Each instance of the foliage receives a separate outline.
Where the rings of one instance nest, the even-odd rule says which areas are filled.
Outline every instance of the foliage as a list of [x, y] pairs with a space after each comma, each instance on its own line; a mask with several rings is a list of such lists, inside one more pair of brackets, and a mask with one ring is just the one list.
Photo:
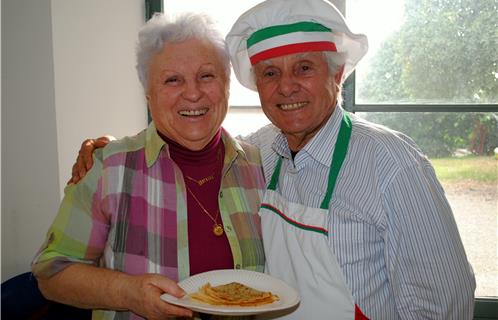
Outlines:
[[[458, 149], [466, 149], [470, 150], [476, 154], [484, 155], [493, 153], [493, 149], [498, 145], [498, 116], [493, 113], [435, 113], [423, 112], [417, 113], [395, 112], [389, 113], [369, 113], [364, 116], [370, 121], [384, 125], [394, 130], [402, 132], [408, 135], [420, 146], [424, 153], [431, 157], [439, 157], [450, 156]], [[481, 128], [486, 132], [476, 131], [476, 128]]]
[[[434, 103], [485, 104], [498, 102], [498, 2], [494, 0], [405, 0], [405, 19], [401, 28], [387, 39], [372, 60], [370, 68], [358, 91], [360, 100], [376, 103], [410, 103], [423, 104], [427, 102]], [[405, 113], [401, 114], [381, 114], [369, 115], [368, 118], [408, 134], [431, 156], [451, 155], [457, 148], [466, 148], [478, 154], [485, 154], [498, 145], [498, 135], [497, 114], [473, 113], [460, 113], [430, 114]]]
[[435, 169], [438, 179], [443, 182], [468, 180], [472, 180], [481, 183], [491, 183], [496, 185], [498, 181], [498, 160], [490, 156], [483, 157], [469, 156], [471, 157], [430, 159]]

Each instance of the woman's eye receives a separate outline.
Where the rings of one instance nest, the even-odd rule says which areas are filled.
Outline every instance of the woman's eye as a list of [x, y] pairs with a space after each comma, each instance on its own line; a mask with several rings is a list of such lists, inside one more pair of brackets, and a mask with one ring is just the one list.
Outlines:
[[171, 78], [167, 78], [164, 82], [164, 84], [174, 84], [179, 82], [179, 79], [176, 77], [169, 77]]
[[202, 74], [200, 77], [200, 78], [205, 80], [214, 78], [215, 77], [214, 74], [208, 73], [206, 74]]

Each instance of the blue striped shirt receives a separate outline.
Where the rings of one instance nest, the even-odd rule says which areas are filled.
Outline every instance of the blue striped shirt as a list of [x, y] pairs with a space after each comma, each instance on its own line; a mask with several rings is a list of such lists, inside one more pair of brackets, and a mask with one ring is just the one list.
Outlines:
[[[353, 126], [352, 134], [347, 155], [339, 175], [329, 211], [329, 243], [338, 260], [356, 303], [369, 319], [471, 319], [473, 312], [475, 279], [463, 247], [452, 212], [442, 188], [428, 159], [410, 138], [400, 133], [351, 115]], [[284, 157], [278, 191], [289, 200], [309, 206], [319, 207], [326, 191], [328, 175], [335, 142], [344, 110], [338, 106], [327, 123], [297, 155], [293, 161], [285, 138], [276, 127], [270, 124], [245, 139], [260, 147], [266, 178], [269, 182], [278, 155]]]

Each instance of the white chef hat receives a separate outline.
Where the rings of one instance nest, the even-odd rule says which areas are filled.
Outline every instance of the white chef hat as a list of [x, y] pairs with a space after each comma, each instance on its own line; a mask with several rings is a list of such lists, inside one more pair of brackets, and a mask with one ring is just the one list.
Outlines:
[[335, 6], [324, 0], [267, 0], [250, 9], [240, 16], [228, 34], [226, 40], [235, 74], [240, 83], [251, 90], [257, 90], [251, 72], [251, 67], [259, 61], [289, 54], [313, 51], [329, 51], [341, 53], [345, 57], [344, 79], [353, 71], [356, 65], [366, 53], [368, 49], [368, 42], [366, 36], [362, 34], [355, 34], [350, 31], [343, 16]]

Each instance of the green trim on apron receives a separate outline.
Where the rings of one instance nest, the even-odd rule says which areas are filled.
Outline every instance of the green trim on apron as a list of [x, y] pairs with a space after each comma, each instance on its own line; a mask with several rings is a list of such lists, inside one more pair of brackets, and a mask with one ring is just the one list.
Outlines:
[[352, 125], [351, 120], [347, 112], [344, 112], [343, 119], [342, 119], [340, 128], [336, 142], [332, 159], [331, 168], [329, 172], [328, 185], [326, 195], [320, 207], [322, 209], [328, 209], [331, 198], [334, 190], [339, 173], [347, 153], [348, 148], [351, 134], [352, 130]]
[[267, 188], [269, 190], [275, 190], [278, 183], [280, 170], [281, 170], [282, 161], [282, 157], [279, 157], [278, 162], [277, 160], [276, 166], [272, 175], [271, 180]]
[[[347, 153], [352, 130], [352, 124], [351, 119], [348, 113], [344, 112], [336, 142], [331, 162], [331, 167], [329, 173], [327, 190], [324, 198], [320, 206], [321, 209], [328, 209], [335, 187], [339, 173]], [[283, 156], [278, 158], [275, 169], [272, 175], [270, 183], [268, 186], [268, 190], [275, 190], [277, 186], [281, 169], [282, 161]]]

